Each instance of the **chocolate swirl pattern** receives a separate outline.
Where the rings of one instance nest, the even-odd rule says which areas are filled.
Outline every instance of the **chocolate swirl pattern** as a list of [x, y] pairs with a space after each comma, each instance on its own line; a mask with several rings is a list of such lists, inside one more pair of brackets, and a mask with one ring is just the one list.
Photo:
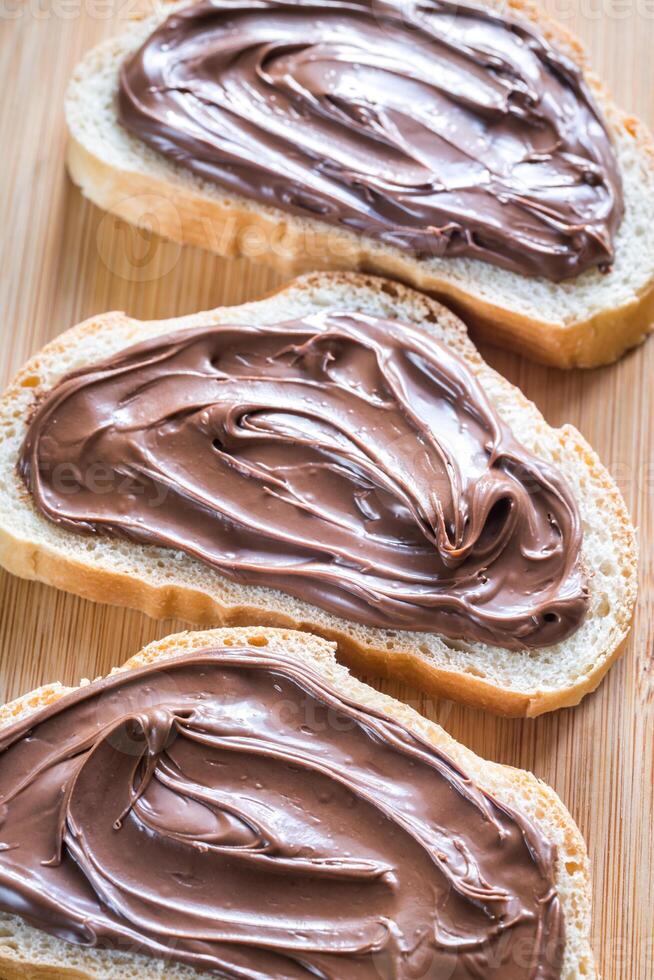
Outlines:
[[156, 338], [66, 378], [48, 394], [33, 417], [18, 464], [36, 505], [48, 518], [72, 530], [113, 535], [183, 550], [241, 582], [275, 587], [346, 618], [374, 626], [439, 632], [449, 637], [489, 642], [511, 649], [555, 644], [581, 624], [587, 608], [586, 580], [580, 564], [581, 528], [575, 500], [558, 472], [518, 444], [465, 364], [430, 335], [408, 325], [353, 313], [326, 312], [284, 323], [246, 327], [208, 326]]
[[314, 2], [215, 0], [190, 6], [170, 16], [122, 67], [118, 100], [119, 119], [126, 128], [157, 151], [226, 190], [297, 215], [319, 218], [424, 256], [472, 256], [524, 274], [560, 280], [612, 261], [613, 238], [623, 213], [621, 182], [608, 131], [578, 68], [526, 24], [503, 18], [491, 8], [438, 0], [377, 0]]
[[385, 716], [342, 698], [304, 663], [245, 649], [203, 651], [121, 673], [76, 691], [6, 730], [0, 741], [0, 907], [69, 942], [129, 950], [167, 958], [231, 978], [342, 978], [368, 980], [430, 977], [552, 980], [560, 975], [564, 927], [554, 880], [554, 850], [529, 821], [483, 793], [435, 748]]

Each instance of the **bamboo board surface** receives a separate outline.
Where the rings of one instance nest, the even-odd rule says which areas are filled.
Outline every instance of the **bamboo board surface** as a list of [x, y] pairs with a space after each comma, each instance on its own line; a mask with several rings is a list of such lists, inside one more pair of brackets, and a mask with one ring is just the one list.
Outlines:
[[[379, 682], [385, 691], [408, 701], [483, 756], [533, 771], [558, 791], [586, 836], [592, 858], [595, 903], [594, 944], [605, 980], [651, 980], [654, 976], [654, 685], [653, 641], [654, 527], [654, 339], [615, 366], [591, 372], [561, 373], [486, 348], [485, 357], [536, 402], [552, 425], [572, 421], [595, 447], [619, 482], [641, 535], [641, 599], [626, 655], [583, 705], [532, 721], [503, 720], [444, 702], [428, 701], [406, 686]], [[66, 177], [63, 164], [65, 141], [62, 106], [65, 84], [76, 61], [93, 43], [117, 31], [135, 5], [134, 0], [0, 0], [0, 368], [2, 386], [27, 357], [68, 326], [94, 313], [117, 308], [146, 320], [256, 299], [283, 281], [277, 274], [243, 261], [227, 262], [200, 251], [185, 249], [133, 230], [85, 202]], [[174, 621], [154, 622], [134, 612], [95, 605], [37, 584], [22, 582], [0, 571], [0, 702], [56, 678], [68, 683], [107, 672], [146, 643], [185, 625]], [[622, 105], [654, 126], [654, 0], [549, 0], [547, 7], [587, 43], [595, 67]]]

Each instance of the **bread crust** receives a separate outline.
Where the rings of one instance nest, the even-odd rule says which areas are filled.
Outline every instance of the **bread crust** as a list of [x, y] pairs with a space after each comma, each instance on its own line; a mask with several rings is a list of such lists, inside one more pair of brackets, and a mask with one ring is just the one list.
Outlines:
[[[227, 258], [244, 257], [273, 266], [288, 276], [315, 270], [357, 271], [388, 276], [425, 291], [447, 303], [467, 321], [479, 338], [546, 364], [562, 368], [593, 367], [610, 363], [644, 340], [654, 326], [654, 255], [649, 277], [636, 292], [588, 316], [564, 322], [532, 316], [483, 298], [447, 274], [447, 266], [438, 273], [406, 251], [382, 248], [376, 240], [313, 219], [297, 218], [275, 208], [260, 208], [236, 195], [203, 193], [197, 181], [169, 179], [144, 171], [122, 169], [107, 161], [80, 136], [68, 113], [70, 135], [66, 160], [71, 177], [89, 199], [102, 208], [141, 228], [156, 228], [160, 236], [184, 244], [205, 248]], [[567, 53], [584, 71], [588, 83], [606, 111], [614, 130], [628, 133], [654, 171], [654, 140], [643, 123], [617, 109], [610, 101], [607, 92], [589, 69], [583, 46], [570, 33], [529, 0], [483, 0], [488, 5], [532, 23], [549, 40]], [[156, 20], [162, 20], [178, 2], [167, 0]], [[119, 39], [98, 46], [95, 52], [113, 49]], [[72, 81], [83, 79], [85, 61], [78, 68]]]
[[177, 585], [158, 586], [104, 569], [93, 568], [43, 548], [14, 538], [5, 527], [0, 527], [0, 564], [17, 577], [36, 580], [91, 601], [137, 609], [155, 619], [179, 619], [200, 626], [242, 627], [265, 626], [314, 632], [337, 644], [340, 661], [356, 672], [382, 678], [399, 680], [415, 687], [425, 694], [456, 701], [506, 717], [535, 717], [547, 712], [576, 705], [588, 694], [596, 689], [611, 666], [622, 655], [626, 637], [577, 683], [563, 690], [523, 693], [499, 687], [477, 676], [445, 670], [412, 653], [365, 646], [346, 632], [307, 617], [294, 618], [279, 611], [247, 605], [226, 606], [201, 591]]
[[[278, 594], [268, 589], [255, 590], [260, 602], [246, 601], [244, 591], [226, 603], [213, 583], [226, 581], [206, 566], [189, 559], [193, 566], [207, 570], [201, 584], [153, 580], [112, 569], [109, 555], [102, 564], [82, 560], [36, 536], [27, 537], [8, 514], [4, 515], [0, 497], [0, 564], [19, 577], [35, 579], [92, 600], [136, 608], [155, 618], [178, 618], [202, 626], [273, 626], [306, 630], [338, 643], [339, 657], [352, 668], [370, 675], [394, 677], [413, 684], [428, 694], [453, 699], [510, 717], [529, 717], [578, 703], [586, 694], [595, 689], [621, 651], [630, 626], [636, 594], [637, 552], [635, 534], [620, 492], [590, 446], [572, 426], [549, 430], [535, 407], [520, 392], [489, 368], [469, 341], [462, 323], [437, 303], [398, 284], [355, 274], [313, 274], [282, 287], [260, 303], [194, 315], [176, 320], [142, 324], [115, 312], [86, 321], [56, 339], [25, 365], [0, 401], [0, 438], [3, 425], [28, 425], [22, 410], [17, 421], [15, 405], [25, 402], [27, 387], [30, 406], [48, 386], [40, 382], [43, 365], [56, 361], [85, 338], [114, 333], [125, 337], [122, 348], [139, 340], [143, 331], [154, 327], [157, 332], [205, 323], [243, 311], [264, 309], [269, 301], [293, 302], [293, 298], [323, 288], [343, 287], [365, 304], [365, 296], [383, 293], [398, 311], [415, 307], [414, 316], [440, 324], [450, 346], [462, 356], [484, 386], [492, 386], [529, 416], [534, 427], [554, 436], [559, 457], [575, 459], [588, 485], [601, 494], [603, 516], [611, 534], [620, 539], [620, 577], [623, 587], [614, 630], [589, 669], [584, 669], [572, 684], [551, 689], [518, 690], [500, 686], [470, 670], [447, 669], [421, 651], [420, 634], [397, 633], [377, 629], [353, 630], [348, 622], [305, 603], [293, 602], [284, 605], [274, 600]], [[22, 507], [37, 517], [39, 528], [53, 526], [41, 515], [13, 469]], [[170, 549], [149, 549], [164, 557], [175, 555]], [[68, 539], [80, 539], [67, 531]]]
[[[267, 654], [291, 653], [307, 662], [342, 693], [382, 712], [428, 740], [470, 775], [479, 786], [498, 800], [525, 812], [547, 839], [557, 844], [556, 880], [566, 920], [566, 976], [598, 977], [590, 942], [591, 881], [590, 865], [584, 840], [569, 812], [555, 792], [529, 772], [484, 760], [450, 736], [437, 724], [427, 720], [407, 705], [377, 691], [357, 680], [335, 659], [333, 645], [315, 636], [281, 629], [237, 629], [187, 632], [171, 635], [149, 645], [112, 672], [129, 670], [169, 657], [204, 649], [246, 645], [263, 648]], [[125, 955], [76, 948], [76, 963], [68, 965], [61, 960], [71, 945], [23, 925], [17, 917], [0, 913], [0, 975], [7, 980], [60, 977], [94, 980], [104, 979], [115, 965], [125, 961]], [[0, 729], [58, 700], [71, 690], [58, 684], [44, 686], [0, 707]], [[135, 956], [130, 971], [111, 973], [111, 977], [134, 976], [147, 980], [164, 975], [157, 968], [147, 969], [155, 961], [143, 956]], [[27, 961], [21, 951], [25, 933], [43, 937], [40, 946], [46, 951], [40, 962]], [[186, 967], [174, 970], [175, 978], [209, 977]], [[21, 929], [16, 943], [17, 926]]]

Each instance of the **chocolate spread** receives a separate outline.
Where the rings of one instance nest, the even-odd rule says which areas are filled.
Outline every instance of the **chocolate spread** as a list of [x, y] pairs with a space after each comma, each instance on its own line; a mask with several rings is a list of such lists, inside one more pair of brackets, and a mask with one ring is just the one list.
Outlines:
[[470, 256], [525, 274], [557, 281], [613, 260], [613, 238], [623, 213], [621, 181], [608, 130], [578, 67], [528, 24], [505, 17], [491, 7], [440, 0], [334, 0], [319, 2], [215, 0], [194, 4], [170, 16], [122, 66], [118, 98], [119, 121], [139, 139], [203, 179], [261, 204], [332, 223], [423, 256]]
[[560, 976], [565, 927], [555, 884], [555, 850], [528, 819], [482, 792], [440, 750], [389, 718], [343, 697], [304, 663], [249, 648], [203, 651], [123, 672], [77, 690], [0, 733], [0, 909], [69, 942], [161, 957], [225, 977], [255, 980], [477, 978], [553, 980]]
[[575, 499], [557, 470], [519, 445], [464, 362], [422, 329], [361, 314], [330, 311], [283, 323], [251, 326], [207, 325], [155, 338], [66, 377], [47, 394], [31, 420], [18, 465], [39, 511], [65, 528], [179, 549], [209, 564], [237, 582], [277, 588], [345, 618], [371, 626], [428, 631], [514, 649], [555, 644], [577, 630], [587, 609], [586, 579], [580, 564], [581, 526]]

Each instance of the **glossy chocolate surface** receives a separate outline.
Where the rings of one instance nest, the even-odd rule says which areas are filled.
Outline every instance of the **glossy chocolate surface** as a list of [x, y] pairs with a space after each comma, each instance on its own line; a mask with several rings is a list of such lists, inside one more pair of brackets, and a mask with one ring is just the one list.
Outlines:
[[439, 751], [395, 722], [341, 696], [305, 663], [257, 649], [205, 650], [115, 675], [72, 693], [0, 733], [0, 907], [71, 943], [150, 954], [231, 978], [290, 980], [309, 977], [357, 980], [436, 978], [553, 979], [560, 976], [564, 926], [554, 880], [554, 848], [527, 819], [483, 793]]
[[489, 6], [431, 0], [296, 2], [219, 0], [192, 5], [170, 16], [122, 67], [118, 100], [119, 120], [128, 130], [159, 153], [227, 191], [296, 215], [314, 218], [370, 236], [420, 256], [470, 256], [525, 274], [557, 281], [612, 262], [613, 239], [623, 213], [621, 181], [608, 130], [578, 67], [527, 24], [501, 15]]
[[52, 521], [77, 532], [110, 535], [181, 550], [208, 563], [236, 582], [276, 588], [345, 618], [372, 626], [435, 632], [457, 639], [477, 640], [512, 649], [553, 645], [575, 632], [587, 610], [586, 578], [580, 563], [581, 527], [576, 501], [558, 471], [517, 443], [465, 363], [426, 332], [406, 324], [354, 313], [331, 311], [273, 325], [200, 327], [154, 339], [68, 377], [47, 394], [33, 418], [21, 452], [20, 469], [37, 507]]

